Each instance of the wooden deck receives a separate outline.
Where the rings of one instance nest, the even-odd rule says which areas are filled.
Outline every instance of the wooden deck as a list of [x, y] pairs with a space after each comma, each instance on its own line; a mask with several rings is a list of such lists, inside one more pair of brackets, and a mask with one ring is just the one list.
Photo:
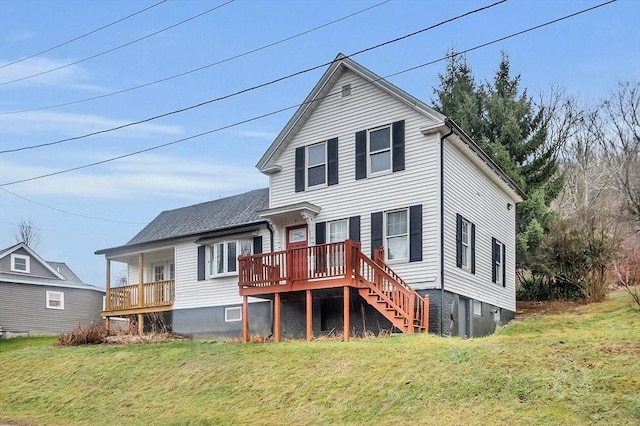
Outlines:
[[422, 297], [385, 264], [381, 249], [376, 252], [375, 261], [362, 253], [360, 244], [349, 240], [342, 242], [239, 257], [239, 291], [244, 301], [243, 308], [243, 339], [248, 339], [248, 317], [247, 296], [274, 296], [275, 303], [274, 316], [275, 339], [280, 340], [279, 320], [280, 300], [279, 295], [284, 292], [307, 291], [307, 337], [311, 339], [311, 304], [312, 290], [331, 288], [343, 288], [345, 301], [344, 324], [345, 340], [349, 337], [349, 309], [348, 304], [350, 288], [357, 288], [359, 293], [364, 299], [381, 313], [396, 327], [404, 332], [412, 333], [425, 331], [428, 326], [428, 298]]
[[172, 308], [175, 296], [175, 280], [166, 280], [162, 281], [116, 287], [107, 289], [106, 302], [105, 309], [101, 315], [106, 317], [169, 311]]

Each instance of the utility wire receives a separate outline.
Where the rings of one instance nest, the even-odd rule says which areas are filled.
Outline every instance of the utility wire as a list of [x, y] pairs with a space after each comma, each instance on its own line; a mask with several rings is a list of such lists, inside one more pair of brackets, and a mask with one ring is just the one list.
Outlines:
[[[212, 99], [193, 105], [161, 114], [134, 122], [127, 123], [122, 125], [78, 136], [45, 143], [0, 151], [1, 154], [26, 150], [55, 145], [71, 141], [85, 138], [114, 131], [155, 120], [161, 118], [180, 113], [229, 98], [277, 83], [284, 80], [300, 75], [331, 65], [335, 61], [330, 61], [313, 67], [309, 68], [263, 83]], [[470, 15], [491, 8], [507, 1], [508, 0], [501, 0], [490, 5], [479, 8], [462, 14], [430, 26], [394, 39], [366, 48], [346, 56], [351, 57], [400, 41]]]
[[229, 0], [224, 3], [193, 16], [170, 26], [124, 44], [99, 53], [64, 65], [47, 70], [34, 74], [16, 79], [0, 83], [1, 86], [25, 80], [31, 78], [49, 73], [80, 63], [96, 58], [146, 39], [193, 20], [231, 3], [236, 0]]
[[84, 218], [104, 221], [125, 224], [139, 225], [143, 225], [146, 223], [123, 221], [85, 215], [72, 212], [47, 205], [24, 197], [4, 188], [0, 188], [3, 191], [25, 201], [53, 210], [78, 217]]
[[[308, 103], [316, 102], [329, 97], [341, 94], [341, 90], [323, 97], [319, 97], [303, 103], [287, 107], [227, 125], [187, 137], [162, 144], [153, 146], [145, 149], [96, 162], [47, 174], [0, 184], [0, 187], [36, 180], [111, 162], [124, 158], [159, 149], [168, 146], [173, 145], [244, 124], [277, 114], [287, 110], [299, 107]], [[456, 56], [480, 49], [523, 34], [551, 25], [596, 9], [615, 2], [618, 0], [610, 0], [600, 4], [526, 29], [452, 54], [412, 67], [403, 70], [359, 85], [357, 87], [368, 85], [387, 78], [405, 73], [443, 61], [451, 57]]]
[[123, 21], [137, 15], [149, 10], [169, 0], [162, 0], [157, 3], [138, 11], [98, 28], [54, 46], [6, 64], [0, 65], [0, 69], [7, 67], [34, 57], [51, 51], [63, 46], [71, 43], [107, 28]]
[[73, 101], [52, 105], [27, 109], [11, 111], [0, 111], [0, 115], [23, 113], [55, 108], [86, 102], [116, 95], [146, 87], [181, 77], [213, 67], [257, 52], [277, 45], [302, 36], [345, 20], [380, 6], [392, 0], [385, 0], [381, 2], [334, 20], [299, 33], [236, 55], [193, 69], [157, 80], [132, 87], [105, 94]]

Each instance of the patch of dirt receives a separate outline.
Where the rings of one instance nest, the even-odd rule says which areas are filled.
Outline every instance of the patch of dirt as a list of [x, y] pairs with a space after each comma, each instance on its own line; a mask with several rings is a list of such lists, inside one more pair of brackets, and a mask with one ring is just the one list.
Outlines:
[[187, 340], [186, 338], [172, 334], [164, 333], [160, 334], [127, 335], [120, 335], [108, 336], [102, 341], [106, 344], [113, 344], [126, 345], [137, 344], [156, 343], [173, 342]]
[[582, 301], [517, 301], [516, 312], [518, 317], [526, 317], [573, 312], [586, 303]]

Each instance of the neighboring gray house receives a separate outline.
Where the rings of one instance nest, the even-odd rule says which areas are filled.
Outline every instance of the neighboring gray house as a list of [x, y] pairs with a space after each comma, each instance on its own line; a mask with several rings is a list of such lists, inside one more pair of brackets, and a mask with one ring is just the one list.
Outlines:
[[77, 323], [87, 325], [93, 322], [103, 322], [100, 312], [103, 307], [104, 290], [82, 282], [65, 263], [46, 261], [24, 243], [19, 243], [0, 252], [0, 338], [24, 335], [53, 335], [72, 330]]
[[352, 331], [392, 329], [410, 333], [423, 331], [462, 336], [484, 336], [515, 315], [515, 205], [526, 197], [519, 188], [454, 122], [347, 57], [338, 56], [256, 165], [269, 179], [269, 188], [162, 213], [126, 245], [96, 252], [111, 260], [128, 264], [130, 286], [108, 289], [106, 316], [167, 312], [175, 332], [186, 334], [226, 334], [273, 333], [275, 339], [339, 331], [347, 338]]

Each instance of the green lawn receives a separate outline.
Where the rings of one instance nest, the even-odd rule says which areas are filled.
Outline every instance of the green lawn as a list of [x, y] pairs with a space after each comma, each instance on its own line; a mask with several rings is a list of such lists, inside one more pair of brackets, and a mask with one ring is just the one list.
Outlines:
[[640, 424], [640, 313], [631, 310], [628, 294], [617, 293], [604, 303], [584, 306], [569, 314], [527, 318], [510, 324], [491, 337], [468, 340], [423, 335], [390, 337], [386, 339], [343, 342], [330, 341], [241, 344], [210, 340], [127, 346], [54, 348], [52, 339], [18, 339], [0, 342], [0, 423], [121, 425], [128, 424], [379, 424], [479, 425], [494, 424], [525, 425]]

